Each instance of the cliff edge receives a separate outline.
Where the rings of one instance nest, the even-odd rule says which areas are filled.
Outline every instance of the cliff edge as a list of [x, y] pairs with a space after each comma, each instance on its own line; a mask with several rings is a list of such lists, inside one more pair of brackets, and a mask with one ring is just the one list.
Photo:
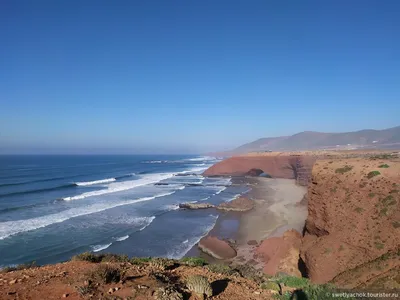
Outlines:
[[341, 287], [350, 288], [374, 286], [384, 277], [390, 288], [400, 287], [399, 277], [390, 284], [388, 274], [400, 274], [400, 258], [399, 254], [400, 236], [400, 160], [397, 156], [385, 154], [359, 158], [326, 160], [320, 160], [316, 162], [312, 170], [312, 176], [308, 191], [308, 216], [301, 251], [301, 257], [305, 264], [308, 276], [314, 283], [321, 283], [332, 282]]

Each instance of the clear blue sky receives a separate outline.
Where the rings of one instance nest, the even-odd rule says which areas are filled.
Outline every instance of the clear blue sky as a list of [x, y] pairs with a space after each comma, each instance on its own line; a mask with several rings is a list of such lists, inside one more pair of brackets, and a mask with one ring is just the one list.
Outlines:
[[0, 152], [89, 152], [94, 149], [99, 152], [196, 152], [227, 149], [261, 137], [287, 135], [306, 130], [337, 132], [368, 128], [381, 129], [400, 125], [400, 0], [265, 1], [205, 0], [199, 1], [92, 1], [64, 0], [36, 1], [2, 0], [0, 6]]

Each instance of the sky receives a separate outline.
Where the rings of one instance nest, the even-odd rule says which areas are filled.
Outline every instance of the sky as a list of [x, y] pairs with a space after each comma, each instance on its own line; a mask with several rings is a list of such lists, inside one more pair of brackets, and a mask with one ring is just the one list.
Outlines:
[[289, 135], [303, 131], [343, 132], [364, 129], [382, 129], [400, 125], [400, 0], [269, 1], [261, 0], [143, 1], [39, 0], [35, 1], [3, 0], [0, 4], [0, 153], [197, 153], [229, 149], [262, 137]]

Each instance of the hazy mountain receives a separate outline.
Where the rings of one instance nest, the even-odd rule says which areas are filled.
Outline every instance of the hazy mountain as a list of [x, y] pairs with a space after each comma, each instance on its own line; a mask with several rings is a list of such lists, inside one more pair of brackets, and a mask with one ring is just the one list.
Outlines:
[[390, 129], [379, 130], [367, 129], [353, 132], [337, 133], [328, 133], [309, 131], [302, 132], [289, 136], [262, 138], [257, 140], [240, 146], [228, 153], [235, 154], [256, 151], [261, 151], [306, 150], [321, 149], [344, 148], [400, 148], [400, 126], [389, 128]]

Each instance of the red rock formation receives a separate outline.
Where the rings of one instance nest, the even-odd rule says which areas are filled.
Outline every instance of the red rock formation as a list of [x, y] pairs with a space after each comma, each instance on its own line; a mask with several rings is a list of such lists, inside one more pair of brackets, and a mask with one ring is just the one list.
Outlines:
[[265, 273], [272, 276], [279, 272], [283, 272], [294, 276], [301, 277], [301, 273], [298, 268], [300, 247], [301, 243], [301, 234], [294, 230], [289, 230], [284, 233], [283, 237], [274, 237], [264, 240], [256, 250], [256, 255], [263, 260], [265, 264], [263, 269]]
[[[400, 244], [400, 184], [400, 161], [390, 161], [372, 160], [365, 158], [355, 159], [321, 160], [315, 164], [312, 173], [312, 179], [308, 192], [308, 217], [306, 223], [306, 231], [301, 250], [301, 257], [305, 264], [310, 279], [317, 283], [325, 283], [332, 280], [341, 273], [368, 263], [390, 251], [394, 251]], [[346, 285], [354, 287], [351, 283], [357, 281], [361, 274], [346, 277]], [[367, 174], [373, 171], [379, 171], [378, 175], [371, 177]], [[400, 260], [397, 258], [397, 264], [392, 264], [393, 267], [400, 267]], [[378, 168], [384, 163], [388, 164], [389, 168]], [[384, 271], [374, 270], [375, 277]]]
[[300, 162], [301, 166], [304, 166], [310, 169], [316, 159], [311, 156], [307, 156], [271, 154], [272, 155], [253, 155], [232, 157], [222, 161], [212, 166], [204, 172], [203, 176], [233, 175], [242, 176], [247, 174], [252, 169], [260, 169], [273, 177], [280, 178], [294, 179], [297, 176], [296, 171], [296, 165]]
[[198, 246], [202, 251], [210, 255], [215, 258], [220, 259], [230, 259], [236, 256], [236, 252], [227, 242], [220, 240], [216, 237], [212, 236], [207, 236], [205, 237], [204, 237], [199, 241]]
[[254, 206], [254, 201], [249, 199], [245, 197], [238, 197], [231, 201], [222, 203], [218, 206], [217, 205], [217, 209], [228, 211], [246, 211], [251, 210]]

